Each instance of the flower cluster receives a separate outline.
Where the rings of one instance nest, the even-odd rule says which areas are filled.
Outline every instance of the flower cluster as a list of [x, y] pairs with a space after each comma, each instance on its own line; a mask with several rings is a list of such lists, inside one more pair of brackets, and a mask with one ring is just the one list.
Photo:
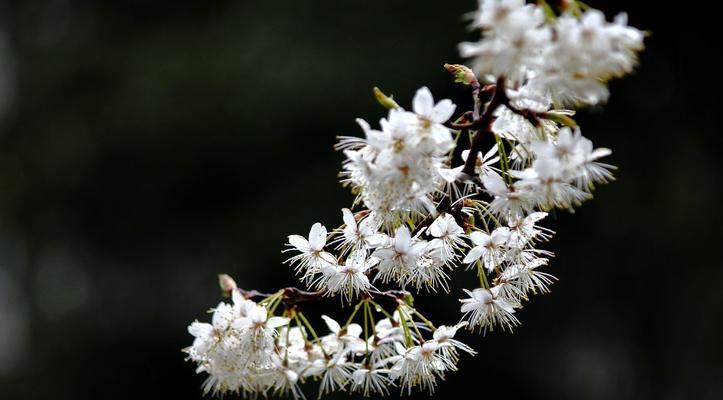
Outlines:
[[399, 216], [420, 215], [428, 212], [433, 208], [431, 196], [444, 178], [442, 173], [448, 153], [455, 146], [450, 130], [443, 125], [452, 116], [456, 107], [450, 100], [445, 99], [435, 104], [431, 92], [425, 87], [418, 90], [413, 100], [413, 112], [398, 108], [390, 108], [388, 117], [380, 121], [381, 130], [372, 129], [366, 121], [357, 119], [365, 134], [365, 138], [343, 137], [337, 147], [344, 150], [347, 159], [344, 164], [343, 182], [351, 184], [369, 210], [377, 212], [377, 216], [385, 222], [394, 222]]
[[606, 100], [609, 94], [605, 84], [611, 78], [620, 77], [632, 71], [637, 62], [637, 54], [643, 47], [643, 32], [627, 25], [627, 15], [619, 14], [612, 23], [607, 22], [602, 12], [592, 9], [582, 12], [579, 5], [574, 1], [562, 3], [573, 3], [559, 16], [551, 16], [542, 3], [528, 4], [523, 0], [479, 0], [479, 12], [474, 15], [473, 27], [483, 30], [484, 38], [476, 43], [462, 43], [459, 50], [464, 57], [473, 57], [472, 67], [479, 75], [506, 76], [513, 84], [509, 87], [520, 87], [527, 97], [533, 96], [536, 101], [546, 105], [553, 100], [563, 104], [595, 104]]
[[[461, 56], [471, 58], [471, 68], [461, 65], [444, 65], [472, 94], [474, 109], [461, 113], [449, 99], [436, 102], [426, 86], [416, 91], [410, 112], [375, 88], [378, 101], [389, 110], [376, 129], [359, 118], [364, 137], [341, 137], [337, 147], [345, 156], [341, 180], [357, 197], [352, 207], [342, 209], [341, 222], [329, 228], [317, 221], [306, 235], [289, 235], [286, 251], [291, 253], [285, 263], [293, 267], [305, 289], [290, 287], [271, 294], [240, 290], [231, 278], [222, 275], [221, 289], [232, 297], [232, 304], [220, 303], [213, 311], [212, 324], [195, 322], [188, 329], [196, 340], [185, 352], [208, 377], [204, 387], [207, 392], [304, 396], [300, 385], [308, 380], [319, 381], [319, 396], [337, 390], [386, 396], [392, 386], [409, 395], [414, 387], [431, 393], [448, 371], [455, 371], [461, 353], [475, 354], [471, 348], [454, 337], [460, 328], [486, 333], [495, 329], [511, 330], [520, 324], [516, 311], [535, 294], [547, 293], [555, 278], [543, 270], [553, 255], [539, 246], [553, 237], [553, 231], [539, 225], [553, 209], [571, 210], [590, 198], [596, 185], [613, 180], [613, 166], [600, 161], [612, 152], [592, 145], [573, 118], [574, 110], [560, 108], [598, 104], [608, 99], [607, 80], [632, 72], [643, 44], [643, 32], [628, 26], [624, 13], [607, 23], [601, 12], [571, 0], [554, 9], [543, 0], [529, 4], [522, 0], [481, 0], [472, 25], [484, 33], [480, 42], [460, 44]], [[437, 326], [414, 307], [410, 291], [450, 292], [450, 273], [465, 269], [472, 278], [460, 301], [459, 317], [447, 325]], [[333, 296], [352, 309], [344, 324], [322, 315], [329, 333], [320, 337], [302, 312], [303, 302], [319, 300]]]
[[421, 237], [421, 232], [413, 236], [409, 226], [401, 222], [392, 232], [380, 232], [386, 228], [375, 219], [376, 212], [362, 212], [359, 221], [349, 209], [342, 209], [344, 225], [330, 233], [329, 244], [336, 247], [337, 255], [326, 249], [327, 229], [319, 223], [313, 224], [308, 239], [298, 235], [289, 236], [289, 250], [299, 252], [286, 261], [296, 267], [296, 271], [307, 285], [328, 295], [340, 295], [343, 300], [351, 301], [359, 295], [376, 289], [373, 285], [378, 282], [384, 284], [393, 282], [403, 289], [407, 288], [435, 290], [441, 288], [446, 291], [448, 276], [446, 271], [454, 267], [459, 259], [459, 251], [467, 246], [467, 235], [450, 214], [444, 214], [437, 217], [428, 229], [430, 240]]
[[251, 393], [265, 390], [296, 379], [292, 371], [286, 371], [279, 368], [281, 361], [274, 351], [278, 337], [278, 328], [288, 325], [290, 319], [283, 317], [269, 317], [268, 308], [242, 297], [238, 291], [233, 291], [233, 304], [221, 303], [213, 310], [212, 324], [195, 321], [187, 329], [195, 338], [192, 346], [184, 350], [190, 359], [198, 363], [197, 372], [206, 372], [209, 376], [204, 385], [204, 390], [213, 392], [240, 391]]
[[506, 137], [516, 144], [512, 151], [517, 164], [526, 168], [522, 169], [510, 168], [501, 175], [493, 171], [481, 175], [485, 191], [494, 199], [488, 204], [491, 212], [507, 221], [519, 219], [536, 209], [547, 210], [553, 208], [570, 208], [592, 197], [590, 192], [596, 183], [604, 183], [613, 179], [611, 171], [615, 167], [597, 160], [612, 153], [606, 148], [594, 149], [591, 141], [583, 137], [578, 128], [563, 127], [558, 132], [547, 132], [543, 138], [533, 138], [526, 142], [522, 141], [517, 142], [514, 134], [506, 133]]
[[[270, 316], [283, 299], [282, 292], [270, 295], [258, 303], [245, 298], [240, 290], [232, 290], [232, 304], [221, 302], [213, 311], [212, 323], [193, 322], [188, 329], [195, 338], [193, 345], [184, 350], [190, 359], [198, 364], [197, 373], [206, 372], [209, 376], [204, 385], [205, 392], [219, 393], [234, 392], [246, 395], [267, 394], [281, 395], [290, 394], [295, 398], [305, 398], [299, 385], [308, 380], [319, 381], [319, 395], [335, 391], [359, 392], [364, 395], [389, 393], [389, 386], [395, 385], [408, 392], [416, 385], [432, 393], [438, 379], [443, 379], [446, 372], [456, 370], [460, 352], [475, 354], [471, 348], [455, 338], [456, 331], [465, 324], [435, 327], [413, 308], [405, 304], [399, 306], [391, 315], [370, 298], [358, 304], [344, 326], [328, 316], [322, 316], [329, 333], [319, 337], [304, 315], [296, 311], [285, 313], [288, 317]], [[363, 326], [353, 321], [360, 311], [363, 315]]]

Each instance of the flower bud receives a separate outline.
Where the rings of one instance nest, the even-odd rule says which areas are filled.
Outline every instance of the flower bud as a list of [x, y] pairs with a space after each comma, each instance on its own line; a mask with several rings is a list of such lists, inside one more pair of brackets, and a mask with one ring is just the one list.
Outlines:
[[219, 285], [224, 295], [225, 296], [229, 296], [232, 291], [237, 289], [237, 285], [233, 278], [226, 274], [218, 274]]
[[454, 75], [456, 83], [461, 83], [465, 85], [471, 85], [474, 87], [479, 87], [479, 83], [476, 76], [472, 70], [465, 65], [457, 64], [444, 64], [444, 68], [449, 72]]
[[559, 112], [553, 112], [549, 112], [541, 113], [541, 117], [555, 122], [559, 124], [573, 128], [577, 127], [577, 122], [569, 116]]
[[378, 87], [374, 87], [373, 90], [374, 95], [379, 104], [388, 109], [399, 108], [399, 105], [393, 100], [392, 96], [388, 96], [383, 93]]

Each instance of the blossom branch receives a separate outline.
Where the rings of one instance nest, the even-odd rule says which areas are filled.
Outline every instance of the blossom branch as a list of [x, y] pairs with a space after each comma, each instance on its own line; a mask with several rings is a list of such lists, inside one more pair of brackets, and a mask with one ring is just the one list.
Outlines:
[[[471, 59], [470, 66], [444, 64], [457, 82], [470, 87], [474, 106], [450, 122], [458, 107], [449, 99], [436, 100], [425, 86], [416, 92], [409, 109], [374, 87], [375, 98], [388, 112], [377, 128], [358, 118], [364, 137], [344, 136], [336, 146], [346, 156], [340, 178], [357, 196], [352, 207], [341, 209], [343, 223], [328, 231], [320, 221], [313, 224], [307, 236], [288, 235], [287, 251], [293, 252], [287, 261], [306, 288], [287, 287], [272, 293], [239, 289], [229, 275], [218, 276], [222, 291], [233, 303], [219, 302], [210, 323], [193, 322], [187, 330], [195, 337], [193, 345], [184, 350], [208, 377], [203, 389], [216, 393], [239, 392], [246, 396], [292, 394], [297, 400], [304, 397], [299, 386], [306, 379], [319, 380], [319, 396], [339, 389], [368, 395], [388, 395], [393, 385], [410, 394], [413, 386], [431, 392], [446, 371], [456, 371], [459, 353], [476, 353], [453, 336], [462, 327], [483, 332], [494, 329], [511, 330], [520, 324], [515, 313], [532, 294], [547, 293], [556, 278], [541, 270], [555, 254], [538, 247], [555, 233], [537, 224], [553, 209], [570, 209], [591, 197], [594, 185], [612, 180], [614, 166], [597, 161], [611, 153], [582, 136], [570, 110], [555, 110], [554, 106], [596, 105], [608, 99], [607, 81], [631, 72], [643, 47], [643, 32], [628, 26], [625, 14], [608, 23], [601, 12], [583, 7], [573, 0], [553, 2], [557, 8], [569, 10], [558, 14], [544, 1], [480, 0], [473, 26], [484, 34], [476, 43], [460, 43], [461, 56]], [[476, 276], [460, 305], [461, 319], [454, 326], [435, 325], [412, 307], [411, 291], [450, 292], [450, 273], [456, 269], [475, 270]], [[352, 309], [344, 325], [321, 315], [330, 333], [320, 336], [299, 310], [299, 304], [334, 296]], [[482, 86], [477, 77], [496, 77], [494, 83]], [[483, 148], [488, 133], [495, 139], [488, 150]], [[378, 282], [395, 288], [381, 292], [376, 286]]]

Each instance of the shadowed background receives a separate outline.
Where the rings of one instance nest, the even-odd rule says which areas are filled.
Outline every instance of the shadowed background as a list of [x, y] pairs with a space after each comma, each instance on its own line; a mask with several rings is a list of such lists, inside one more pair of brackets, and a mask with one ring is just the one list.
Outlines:
[[[472, 37], [460, 15], [475, 8], [475, 1], [370, 0], [364, 1], [42, 1], [0, 2], [0, 397], [4, 399], [199, 399], [202, 379], [179, 350], [192, 342], [185, 326], [220, 300], [215, 273], [228, 272], [244, 287], [268, 290], [296, 283], [280, 252], [287, 234], [305, 233], [316, 220], [330, 227], [341, 224], [340, 208], [349, 205], [353, 197], [336, 182], [342, 156], [331, 149], [338, 134], [360, 135], [354, 117], [375, 121], [385, 114], [372, 98], [370, 88], [377, 84], [407, 106], [418, 86], [428, 85], [437, 98], [449, 97], [465, 105], [467, 93], [453, 84], [441, 64], [459, 61], [455, 44]], [[463, 336], [481, 354], [461, 360], [461, 370], [438, 387], [437, 399], [458, 396], [516, 399], [717, 399], [723, 398], [723, 299], [718, 240], [720, 190], [720, 69], [713, 16], [699, 5], [594, 0], [589, 3], [611, 16], [626, 9], [632, 25], [652, 31], [638, 73], [611, 85], [612, 97], [605, 109], [585, 110], [579, 117], [585, 135], [614, 152], [609, 161], [619, 166], [616, 183], [604, 187], [574, 215], [559, 211], [547, 225], [559, 232], [547, 248], [558, 253], [548, 270], [561, 279], [549, 295], [535, 297], [518, 315], [524, 324], [513, 333]], [[416, 304], [436, 321], [455, 322], [462, 288], [476, 285], [472, 275], [459, 272], [449, 296], [419, 296]]]

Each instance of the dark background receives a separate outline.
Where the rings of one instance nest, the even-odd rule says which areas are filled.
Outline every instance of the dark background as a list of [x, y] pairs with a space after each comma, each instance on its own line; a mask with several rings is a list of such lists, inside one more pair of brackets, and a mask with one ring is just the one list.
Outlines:
[[[370, 0], [362, 1], [28, 1], [0, 2], [0, 399], [199, 399], [202, 379], [179, 350], [192, 342], [185, 326], [220, 300], [215, 274], [228, 271], [243, 287], [269, 290], [296, 282], [280, 253], [287, 234], [305, 233], [315, 220], [332, 227], [341, 223], [339, 208], [350, 205], [351, 195], [336, 182], [342, 156], [331, 149], [338, 134], [359, 134], [354, 117], [375, 121], [384, 114], [371, 97], [370, 87], [377, 84], [408, 105], [417, 87], [427, 84], [438, 98], [466, 99], [440, 65], [458, 61], [456, 43], [473, 38], [460, 15], [475, 8], [475, 1]], [[577, 399], [723, 399], [723, 270], [720, 265], [721, 105], [718, 11], [696, 2], [589, 1], [610, 16], [626, 9], [634, 26], [652, 31], [637, 74], [611, 85], [612, 97], [605, 109], [586, 110], [579, 115], [584, 134], [614, 152], [618, 181], [603, 188], [573, 216], [562, 211], [550, 225], [559, 233], [547, 248], [558, 253], [549, 270], [561, 279], [549, 295], [534, 298], [518, 315], [524, 323], [513, 335], [495, 332], [484, 337], [464, 336], [481, 354], [463, 359], [460, 370], [439, 387], [436, 398]], [[439, 321], [454, 322], [462, 286], [474, 287], [471, 276], [459, 272], [451, 296], [418, 296], [418, 306]]]

